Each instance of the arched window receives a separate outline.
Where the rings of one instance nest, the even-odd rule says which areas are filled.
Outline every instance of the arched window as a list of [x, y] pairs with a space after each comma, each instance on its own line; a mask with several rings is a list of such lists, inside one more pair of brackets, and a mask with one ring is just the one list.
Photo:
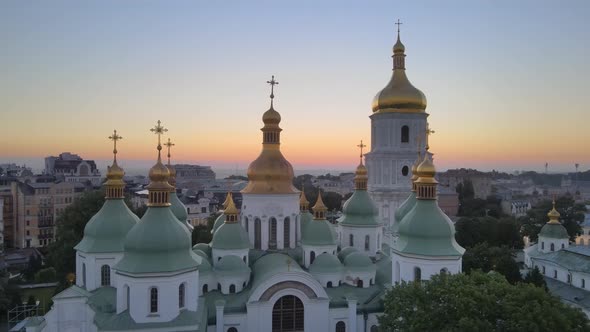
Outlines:
[[125, 304], [125, 309], [129, 309], [130, 303], [130, 289], [128, 285], [126, 285], [125, 284], [124, 289], [126, 295]]
[[448, 273], [448, 269], [447, 268], [443, 268], [440, 270], [440, 274], [447, 274]]
[[236, 286], [233, 284], [231, 284], [229, 288], [229, 292], [232, 294], [236, 292]]
[[408, 166], [403, 166], [402, 169], [402, 174], [403, 176], [407, 176], [409, 172], [409, 170]]
[[272, 314], [272, 332], [295, 331], [304, 331], [304, 309], [302, 301], [294, 295], [287, 295], [282, 297], [274, 304]]
[[369, 250], [370, 244], [370, 237], [371, 236], [367, 235], [365, 237], [365, 250]]
[[330, 280], [327, 284], [327, 288], [332, 288], [333, 286], [332, 282]]
[[415, 267], [414, 270], [414, 281], [416, 282], [420, 282], [421, 280], [421, 269], [419, 267]]
[[206, 284], [204, 284], [202, 288], [202, 293], [204, 294], [208, 292], [208, 285]]
[[567, 283], [571, 284], [572, 282], [572, 276], [573, 275], [569, 274], [567, 276]]
[[287, 217], [284, 220], [284, 225], [283, 234], [284, 240], [283, 238], [284, 248], [290, 248], [290, 219], [291, 218]]
[[261, 249], [261, 220], [258, 218], [256, 218], [254, 223], [255, 233], [255, 249]]
[[246, 216], [244, 219], [245, 229], [248, 234], [249, 231], [249, 224], [248, 219]]
[[378, 332], [378, 328], [377, 325], [372, 325], [370, 328], [370, 332]]
[[344, 332], [346, 331], [346, 327], [344, 322], [342, 321], [338, 321], [335, 328], [335, 332]]
[[351, 246], [351, 248], [354, 244], [354, 238], [353, 234], [350, 234], [349, 237], [349, 246]]
[[557, 278], [557, 270], [554, 270], [554, 278]]
[[226, 331], [229, 332], [238, 332], [238, 331], [235, 327], [231, 327]]
[[178, 293], [179, 299], [179, 308], [184, 308], [185, 306], [185, 284], [183, 283], [179, 285], [179, 295]]
[[541, 242], [541, 249], [544, 250], [544, 242]]
[[542, 266], [542, 272], [544, 276], [546, 274], [546, 270], [545, 266]]
[[561, 249], [564, 249], [565, 247], [564, 243], [561, 244]]
[[554, 251], [555, 247], [554, 249], [554, 243], [551, 243], [550, 246], [550, 250], [553, 251]]
[[409, 127], [407, 125], [403, 125], [401, 129], [401, 142], [404, 143], [408, 143], [409, 141], [409, 135], [410, 135], [409, 131]]
[[363, 288], [364, 284], [363, 286], [363, 281], [364, 280], [360, 279], [358, 280], [357, 281], [357, 287], [359, 288]]
[[157, 313], [158, 311], [158, 289], [154, 287], [153, 287], [151, 288], [150, 289], [150, 313]]
[[101, 286], [110, 286], [110, 277], [111, 277], [110, 273], [110, 269], [109, 265], [105, 265], [107, 264], [101, 266]]
[[585, 288], [585, 279], [581, 279], [581, 287], [584, 288]]
[[86, 267], [85, 263], [82, 263], [82, 286], [86, 287]]
[[270, 218], [269, 223], [269, 245], [268, 243], [269, 249], [276, 249], [277, 247], [277, 222], [275, 218], [273, 217], [274, 218]]
[[316, 254], [315, 255], [315, 251], [311, 251], [310, 256], [310, 264], [312, 264], [314, 262]]
[[221, 285], [219, 282], [217, 285], [217, 290], [220, 291], [221, 291]]

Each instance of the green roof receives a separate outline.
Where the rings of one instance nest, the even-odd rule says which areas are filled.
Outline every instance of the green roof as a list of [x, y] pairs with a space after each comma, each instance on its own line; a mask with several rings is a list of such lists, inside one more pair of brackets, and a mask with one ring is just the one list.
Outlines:
[[211, 231], [212, 234], [214, 234], [220, 226], [224, 224], [225, 220], [225, 216], [222, 212], [216, 219], [214, 223], [214, 225]]
[[338, 258], [342, 261], [350, 254], [354, 252], [358, 252], [358, 250], [354, 247], [345, 247], [347, 248], [343, 248], [338, 254]]
[[[579, 246], [571, 246], [570, 248], [544, 253], [534, 249], [529, 252], [529, 256], [534, 259], [547, 261], [559, 265], [568, 270], [590, 274], [590, 249], [584, 250], [579, 250]], [[539, 244], [537, 244], [537, 248], [539, 248]]]
[[250, 242], [248, 234], [242, 226], [238, 223], [223, 223], [215, 232], [211, 243], [211, 247], [215, 249], [246, 249], [250, 248]]
[[188, 216], [187, 210], [186, 206], [182, 203], [178, 197], [176, 192], [175, 191], [170, 193], [170, 202], [171, 204], [170, 208], [175, 216], [180, 222], [184, 224], [187, 222]]
[[439, 207], [436, 200], [417, 200], [414, 207], [402, 220], [399, 225], [399, 236], [394, 250], [403, 253], [432, 256], [461, 256], [465, 250], [455, 241], [455, 228], [452, 222]]
[[344, 264], [347, 268], [369, 270], [375, 271], [376, 267], [371, 260], [366, 254], [359, 252], [353, 252], [347, 256], [344, 260]]
[[341, 271], [343, 267], [341, 263], [337, 257], [331, 254], [323, 253], [315, 258], [314, 262], [310, 265], [309, 271], [312, 273], [337, 273]]
[[267, 280], [274, 275], [285, 272], [292, 271], [303, 272], [303, 270], [293, 258], [281, 253], [274, 253], [270, 254], [267, 254], [256, 260], [252, 267], [253, 272], [252, 289], [256, 289], [259, 284]]
[[300, 219], [301, 231], [303, 235], [305, 229], [307, 225], [313, 221], [313, 216], [307, 209], [306, 211], [300, 214]]
[[84, 238], [73, 249], [87, 253], [123, 252], [123, 243], [128, 232], [139, 222], [139, 218], [134, 214], [130, 210], [122, 199], [107, 199], [100, 210], [94, 215], [86, 225], [84, 229]]
[[193, 246], [193, 250], [200, 250], [206, 254], [209, 258], [210, 260], [211, 252], [211, 248], [209, 244], [205, 243], [198, 243]]
[[250, 268], [246, 264], [240, 257], [233, 255], [228, 255], [222, 257], [216, 265], [215, 267], [215, 271], [222, 274], [235, 274], [239, 273], [241, 274], [250, 273]]
[[201, 262], [199, 265], [198, 269], [200, 272], [211, 271], [212, 267], [211, 268], [211, 263], [208, 256], [201, 250], [197, 249], [193, 249], [193, 252], [202, 258]]
[[330, 223], [326, 220], [316, 220], [314, 219], [306, 226], [302, 234], [302, 244], [309, 245], [336, 245], [337, 236], [335, 231]]
[[344, 203], [343, 210], [343, 216], [339, 218], [338, 222], [342, 225], [357, 227], [374, 227], [379, 226], [378, 214], [378, 210], [373, 201], [366, 190], [355, 190], [350, 198]]
[[541, 229], [541, 230], [538, 236], [541, 236], [549, 238], [560, 239], [569, 239], [569, 236], [567, 231], [565, 227], [560, 223], [552, 224], [554, 223], [546, 223]]
[[125, 241], [125, 249], [123, 258], [113, 267], [117, 270], [130, 273], [147, 273], [172, 272], [196, 268], [202, 259], [192, 251], [190, 234], [187, 228], [179, 222], [168, 207], [149, 207], [140, 222], [129, 231]]
[[396, 223], [394, 223], [399, 225], [399, 224], [402, 220], [415, 205], [417, 200], [415, 191], [412, 191], [406, 200], [399, 206], [394, 215]]

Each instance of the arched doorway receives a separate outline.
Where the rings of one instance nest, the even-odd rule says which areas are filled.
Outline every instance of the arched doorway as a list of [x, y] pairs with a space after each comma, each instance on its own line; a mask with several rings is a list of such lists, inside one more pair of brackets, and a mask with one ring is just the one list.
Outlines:
[[274, 305], [272, 313], [272, 332], [293, 332], [304, 331], [304, 309], [302, 301], [294, 295], [285, 295], [278, 300]]

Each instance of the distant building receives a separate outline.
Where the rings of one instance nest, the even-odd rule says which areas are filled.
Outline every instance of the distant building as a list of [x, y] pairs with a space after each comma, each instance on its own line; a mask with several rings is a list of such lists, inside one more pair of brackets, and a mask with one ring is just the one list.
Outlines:
[[13, 163], [7, 163], [3, 164], [0, 164], [0, 175], [19, 177], [31, 175], [33, 174], [31, 168], [27, 167], [25, 166], [27, 165], [20, 166]]
[[69, 182], [90, 183], [94, 186], [99, 186], [101, 183], [101, 176], [100, 172], [97, 168], [96, 163], [92, 160], [83, 160], [80, 156], [67, 152], [63, 152], [58, 157], [52, 156], [45, 158], [45, 174], [53, 175], [59, 178], [63, 178], [65, 182]]
[[580, 225], [582, 230], [580, 235], [577, 236], [576, 240], [576, 244], [579, 245], [586, 246], [590, 246], [590, 205], [586, 205], [587, 211], [589, 211], [585, 214], [585, 218], [584, 220]]
[[176, 170], [177, 174], [176, 180], [178, 185], [182, 185], [184, 183], [189, 182], [206, 183], [211, 181], [215, 181], [216, 174], [211, 168], [210, 166], [206, 166], [183, 164], [177, 164], [173, 166]]
[[4, 252], [4, 221], [3, 212], [4, 200], [1, 196], [0, 198], [0, 254], [1, 256]]
[[313, 184], [321, 189], [326, 192], [334, 192], [339, 194], [343, 196], [347, 194], [352, 193], [354, 189], [354, 182], [353, 184], [354, 173], [343, 173], [339, 177], [331, 178], [317, 178], [317, 177], [313, 180]]
[[459, 203], [458, 195], [453, 188], [447, 188], [439, 186], [438, 201], [439, 207], [444, 213], [450, 217], [454, 217], [458, 215]]
[[439, 174], [437, 178], [441, 185], [452, 188], [456, 188], [458, 184], [463, 183], [470, 180], [473, 185], [474, 193], [474, 198], [485, 199], [492, 194], [492, 185], [491, 174], [482, 172], [472, 169], [461, 168], [447, 171]]
[[504, 213], [518, 218], [519, 217], [526, 216], [527, 212], [532, 208], [531, 202], [522, 200], [502, 200], [501, 203], [502, 212]]

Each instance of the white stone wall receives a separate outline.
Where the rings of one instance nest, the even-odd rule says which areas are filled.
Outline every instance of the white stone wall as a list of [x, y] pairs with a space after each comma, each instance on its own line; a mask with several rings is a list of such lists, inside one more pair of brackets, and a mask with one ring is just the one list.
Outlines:
[[[231, 285], [235, 286], [235, 293], [239, 293], [248, 285], [249, 281], [249, 274], [236, 275], [224, 274], [216, 274], [216, 278], [217, 282], [221, 285], [221, 293], [225, 294], [229, 294], [233, 293], [230, 290]], [[217, 287], [217, 284], [214, 285]], [[218, 288], [213, 288], [216, 289]]]
[[531, 265], [528, 267], [534, 268], [535, 266], [539, 268], [540, 272], [545, 276], [562, 282], [567, 283], [575, 287], [588, 291], [590, 290], [590, 274], [578, 271], [571, 271], [555, 262], [552, 262], [541, 259], [531, 258]]
[[249, 265], [249, 248], [243, 249], [220, 249], [212, 248], [212, 255], [213, 265], [216, 266], [222, 257], [230, 255], [232, 255], [236, 256], [240, 258], [248, 265]]
[[241, 219], [243, 226], [249, 234], [250, 241], [253, 247], [255, 247], [255, 220], [260, 218], [261, 224], [261, 250], [269, 250], [270, 228], [269, 221], [273, 218], [277, 219], [276, 236], [276, 245], [277, 249], [284, 249], [284, 220], [288, 217], [290, 221], [289, 226], [289, 248], [295, 248], [296, 244], [296, 227], [299, 214], [299, 193], [291, 194], [262, 195], [256, 194], [243, 194], [242, 199]]
[[440, 257], [410, 257], [404, 256], [392, 250], [392, 284], [401, 282], [402, 281], [414, 281], [415, 277], [415, 268], [420, 268], [421, 280], [429, 280], [432, 275], [439, 274], [444, 270], [447, 273], [456, 274], [462, 272], [462, 257], [455, 258], [451, 257], [446, 258]]
[[[569, 248], [569, 239], [560, 239], [548, 238], [543, 236], [539, 236], [537, 246], [537, 250], [541, 250], [540, 251], [545, 253], [553, 251], [557, 251], [563, 249]], [[551, 250], [551, 245], [553, 245], [553, 250]]]
[[94, 332], [98, 331], [97, 327], [93, 324], [95, 314], [93, 310], [88, 306], [86, 297], [72, 297], [70, 298], [54, 299], [53, 305], [50, 311], [45, 316], [46, 327], [41, 331], [46, 332]]
[[[357, 249], [359, 252], [363, 252], [371, 257], [375, 257], [377, 251], [381, 250], [382, 232], [382, 226], [374, 227], [352, 227], [344, 225], [339, 225], [338, 228], [340, 248], [350, 247], [350, 235], [353, 235], [353, 247]], [[366, 236], [369, 236], [369, 246], [367, 250], [365, 245]]]
[[578, 235], [576, 238], [576, 243], [577, 245], [581, 245], [590, 246], [590, 227], [583, 227], [582, 230], [582, 234]]
[[[116, 287], [114, 272], [112, 268], [122, 257], [123, 253], [112, 253], [96, 254], [77, 252], [76, 257], [76, 285], [91, 291], [95, 290], [97, 288], [101, 287], [101, 267], [107, 264], [110, 268], [110, 285]], [[84, 269], [85, 271], [85, 277], [84, 274]]]
[[303, 265], [308, 269], [311, 264], [311, 253], [314, 252], [316, 258], [320, 255], [324, 253], [335, 255], [336, 253], [337, 246], [335, 245], [321, 246], [316, 246], [302, 245], [303, 253], [303, 259], [304, 257]]

